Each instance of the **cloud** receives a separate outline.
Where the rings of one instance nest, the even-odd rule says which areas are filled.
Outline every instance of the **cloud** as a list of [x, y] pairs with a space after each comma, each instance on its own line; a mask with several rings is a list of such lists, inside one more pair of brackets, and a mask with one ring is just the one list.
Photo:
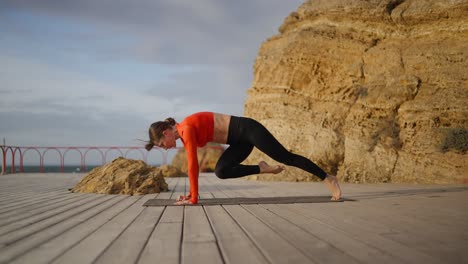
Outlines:
[[11, 112], [9, 113], [0, 113], [0, 122], [7, 125], [0, 127], [0, 135], [7, 138], [10, 144], [21, 145], [57, 145], [57, 141], [61, 144], [70, 146], [77, 145], [113, 145], [117, 144], [130, 145], [139, 145], [137, 139], [145, 140], [147, 136], [147, 128], [150, 124], [142, 117], [140, 118], [128, 115], [114, 115], [106, 114], [104, 121], [91, 119], [86, 113], [80, 113], [70, 116], [58, 116], [54, 113], [43, 113], [39, 114], [20, 112]]
[[145, 139], [148, 125], [152, 122], [171, 116], [179, 120], [196, 111], [212, 111], [241, 115], [247, 90], [253, 77], [252, 66], [261, 43], [276, 33], [284, 18], [298, 7], [302, 0], [200, 0], [195, 3], [188, 0], [143, 0], [136, 2], [124, 0], [61, 0], [3, 0], [0, 9], [2, 20], [0, 36], [0, 136], [23, 145], [92, 144], [131, 145], [134, 138]]
[[180, 72], [171, 74], [167, 79], [162, 82], [155, 85], [154, 89], [150, 89], [147, 93], [154, 95], [160, 94], [162, 89], [167, 98], [188, 98], [195, 103], [200, 102], [205, 102], [209, 101], [214, 102], [231, 103], [239, 105], [244, 103], [245, 95], [245, 91], [250, 84], [253, 74], [243, 74], [241, 69], [237, 67], [223, 66], [214, 66], [210, 67], [201, 67], [192, 71]]
[[[4, 3], [6, 9], [23, 10], [39, 13], [49, 16], [57, 16], [61, 17], [70, 23], [78, 23], [84, 26], [91, 25], [93, 35], [100, 39], [116, 38], [124, 42], [112, 52], [140, 61], [169, 64], [241, 64], [252, 65], [261, 42], [276, 33], [284, 18], [298, 6], [302, 1], [267, 0], [245, 1], [239, 1], [199, 0], [196, 5], [187, 0], [138, 1], [138, 4], [127, 0], [103, 1], [82, 0], [78, 1], [62, 1], [48, 0], [40, 1], [28, 0], [18, 1], [8, 0]], [[126, 40], [122, 40], [120, 36], [125, 36]], [[61, 34], [68, 35], [67, 31]], [[85, 35], [82, 31], [80, 35]]]
[[[167, 80], [174, 80], [158, 86], [152, 90], [138, 89], [125, 89], [105, 82], [97, 81], [83, 74], [72, 72], [26, 58], [11, 57], [0, 53], [0, 60], [10, 66], [0, 69], [0, 83], [4, 84], [0, 91], [0, 105], [1, 123], [0, 134], [18, 142], [28, 142], [32, 144], [39, 139], [43, 144], [55, 142], [67, 143], [66, 138], [73, 138], [75, 143], [90, 144], [105, 144], [102, 142], [123, 142], [130, 145], [130, 138], [146, 139], [146, 130], [149, 124], [170, 116], [181, 120], [190, 113], [202, 111], [226, 112], [239, 115], [239, 106], [243, 100], [235, 97], [229, 84], [224, 87], [220, 85], [224, 78], [215, 75], [229, 75], [221, 70], [216, 71], [210, 68], [200, 71], [205, 73], [184, 69], [180, 72], [171, 74]], [[25, 72], [20, 78], [10, 78], [20, 72]], [[215, 80], [216, 85], [210, 84], [211, 80]]]
[[[3, 85], [3, 95], [0, 99], [0, 112], [13, 112], [18, 111], [38, 113], [54, 113], [58, 115], [77, 113], [75, 109], [98, 117], [101, 113], [112, 113], [117, 115], [123, 113], [132, 113], [136, 115], [147, 115], [159, 110], [171, 111], [173, 104], [177, 103], [177, 99], [169, 100], [163, 97], [146, 95], [93, 79], [83, 74], [72, 72], [28, 59], [5, 56], [0, 56], [0, 60], [8, 66], [2, 69], [0, 73], [0, 81]], [[19, 73], [23, 73], [22, 77], [11, 78]]]

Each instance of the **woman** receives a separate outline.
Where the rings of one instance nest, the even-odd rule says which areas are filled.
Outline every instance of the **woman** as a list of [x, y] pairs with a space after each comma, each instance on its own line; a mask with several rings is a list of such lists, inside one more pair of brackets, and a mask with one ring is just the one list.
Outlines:
[[241, 165], [240, 163], [245, 160], [255, 147], [277, 161], [290, 166], [295, 166], [315, 175], [324, 181], [332, 193], [332, 200], [339, 200], [341, 196], [341, 191], [336, 177], [325, 173], [322, 169], [308, 159], [299, 155], [290, 152], [283, 147], [265, 127], [251, 118], [239, 117], [210, 112], [200, 112], [187, 117], [180, 123], [176, 123], [174, 119], [170, 118], [152, 124], [149, 129], [149, 140], [145, 147], [149, 151], [155, 146], [166, 149], [176, 147], [176, 139], [181, 139], [187, 153], [190, 190], [188, 196], [180, 196], [177, 200], [177, 205], [194, 204], [198, 203], [198, 186], [199, 166], [197, 156], [197, 147], [202, 147], [211, 142], [230, 145], [221, 156], [216, 165], [215, 174], [222, 179], [236, 178], [254, 174], [267, 173], [272, 173], [276, 174], [284, 170], [283, 166], [272, 166], [263, 161], [256, 165]]

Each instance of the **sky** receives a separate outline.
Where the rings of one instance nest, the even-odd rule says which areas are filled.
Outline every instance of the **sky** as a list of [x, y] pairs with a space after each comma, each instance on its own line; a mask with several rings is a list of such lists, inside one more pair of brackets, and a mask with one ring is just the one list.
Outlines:
[[6, 138], [7, 145], [73, 146], [78, 145], [108, 145], [133, 146], [139, 143], [135, 139], [147, 139], [147, 129], [152, 122], [162, 120], [170, 116], [179, 120], [196, 111], [214, 111], [242, 116], [247, 91], [253, 78], [253, 64], [262, 42], [276, 34], [285, 17], [298, 8], [303, 0], [143, 0], [139, 1], [113, 0], [1, 0], [0, 8], [0, 138]]
[[242, 116], [248, 88], [253, 78], [253, 65], [262, 42], [278, 33], [278, 28], [290, 13], [296, 10], [304, 0], [137, 0], [1, 0], [0, 5], [0, 140], [6, 139], [6, 145], [23, 146], [133, 146], [144, 145], [139, 140], [148, 140], [148, 126], [153, 122], [172, 117], [179, 121], [189, 114], [199, 111], [212, 111]]

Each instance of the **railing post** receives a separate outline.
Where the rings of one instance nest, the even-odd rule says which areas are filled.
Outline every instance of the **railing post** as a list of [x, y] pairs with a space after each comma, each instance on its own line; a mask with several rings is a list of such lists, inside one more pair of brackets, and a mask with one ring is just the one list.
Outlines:
[[81, 162], [80, 173], [85, 173], [86, 171], [86, 164], [85, 157], [83, 158], [82, 156]]
[[20, 148], [19, 152], [20, 150], [20, 161], [19, 172], [22, 173], [23, 173], [23, 154]]
[[6, 174], [6, 153], [4, 148], [3, 146], [1, 147], [2, 153], [2, 169], [1, 174], [4, 175]]
[[13, 148], [10, 148], [11, 154], [12, 152], [11, 165], [11, 174], [14, 174], [15, 172], [15, 154], [16, 154], [13, 150]]

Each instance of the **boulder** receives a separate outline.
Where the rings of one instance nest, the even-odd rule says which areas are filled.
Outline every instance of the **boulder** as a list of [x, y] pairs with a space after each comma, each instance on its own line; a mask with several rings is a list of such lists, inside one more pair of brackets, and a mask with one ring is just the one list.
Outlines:
[[70, 191], [74, 192], [108, 194], [116, 194], [139, 195], [163, 192], [168, 190], [168, 186], [164, 179], [165, 174], [181, 174], [172, 168], [165, 167], [161, 168], [149, 166], [144, 162], [140, 160], [133, 160], [120, 157], [111, 162], [102, 166], [93, 169]]

